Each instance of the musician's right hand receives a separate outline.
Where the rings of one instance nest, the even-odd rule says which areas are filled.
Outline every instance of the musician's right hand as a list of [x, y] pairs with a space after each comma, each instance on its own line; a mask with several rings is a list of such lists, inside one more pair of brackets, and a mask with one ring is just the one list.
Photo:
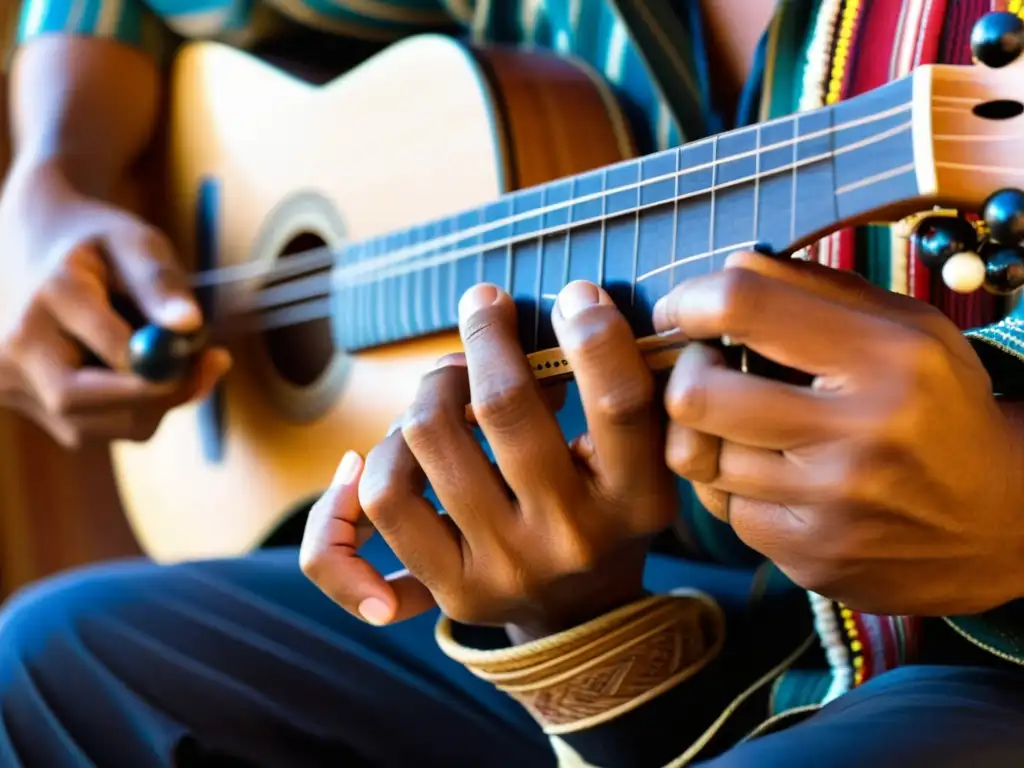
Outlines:
[[[127, 352], [132, 326], [111, 306], [111, 291], [126, 295], [149, 322], [182, 332], [198, 330], [203, 318], [166, 236], [128, 211], [76, 192], [57, 169], [43, 165], [11, 170], [0, 203], [0, 405], [15, 408], [44, 427], [61, 445], [74, 448], [86, 439], [149, 439], [169, 408], [206, 395], [231, 365], [225, 350], [205, 351], [187, 379], [170, 384], [152, 384], [128, 371]], [[87, 364], [90, 356], [103, 364]]]

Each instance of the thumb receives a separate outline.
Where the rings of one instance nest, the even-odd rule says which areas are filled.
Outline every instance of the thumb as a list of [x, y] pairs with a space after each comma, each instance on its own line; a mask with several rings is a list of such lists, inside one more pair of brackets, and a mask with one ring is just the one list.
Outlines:
[[120, 226], [105, 238], [103, 245], [111, 264], [140, 310], [150, 322], [173, 331], [188, 333], [200, 330], [203, 322], [201, 310], [190, 288], [187, 275], [179, 263], [170, 240], [156, 229], [140, 222], [134, 222], [129, 226]]
[[404, 570], [393, 574], [386, 579], [367, 561], [357, 554], [358, 548], [372, 533], [372, 527], [361, 513], [358, 497], [358, 483], [364, 467], [363, 459], [356, 453], [349, 451], [343, 458], [330, 487], [309, 512], [299, 556], [301, 571], [330, 598], [350, 613], [373, 625], [391, 624], [421, 613], [434, 605], [433, 599], [426, 587]]

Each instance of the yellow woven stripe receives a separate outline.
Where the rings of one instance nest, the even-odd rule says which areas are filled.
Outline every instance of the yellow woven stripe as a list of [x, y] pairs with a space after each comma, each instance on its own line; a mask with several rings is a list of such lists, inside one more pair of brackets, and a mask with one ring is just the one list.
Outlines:
[[853, 35], [862, 5], [861, 0], [849, 0], [843, 10], [832, 63], [832, 70], [826, 97], [826, 104], [835, 104], [841, 99], [842, 89], [850, 59], [850, 53], [853, 41]]
[[1010, 0], [1007, 10], [1010, 12], [1015, 14], [1024, 19], [1024, 0]]

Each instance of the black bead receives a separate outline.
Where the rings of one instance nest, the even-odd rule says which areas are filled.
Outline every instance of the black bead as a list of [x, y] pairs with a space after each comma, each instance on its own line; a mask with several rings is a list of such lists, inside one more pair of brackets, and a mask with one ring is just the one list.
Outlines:
[[1021, 53], [1024, 48], [1024, 21], [1015, 14], [1008, 12], [991, 12], [981, 17], [974, 26], [971, 33], [970, 43], [973, 56], [984, 65], [993, 68], [1000, 68], [1013, 62]]
[[989, 230], [991, 239], [1000, 244], [1007, 245], [1016, 245], [1024, 241], [1024, 192], [1018, 189], [1006, 188], [997, 191], [988, 197], [982, 209], [982, 215]]
[[1024, 286], [1024, 252], [1020, 248], [1008, 246], [997, 246], [985, 249], [983, 253], [986, 263], [985, 289], [996, 295], [1009, 295]]
[[154, 382], [166, 382], [182, 378], [189, 371], [197, 346], [196, 337], [185, 335], [154, 325], [147, 325], [136, 331], [130, 339], [128, 352], [130, 368], [135, 373], [146, 380]]
[[917, 255], [922, 264], [931, 270], [940, 270], [947, 260], [957, 253], [976, 250], [978, 244], [977, 235], [972, 224], [963, 218], [948, 216], [930, 216], [921, 221], [915, 231], [914, 237], [917, 247]]

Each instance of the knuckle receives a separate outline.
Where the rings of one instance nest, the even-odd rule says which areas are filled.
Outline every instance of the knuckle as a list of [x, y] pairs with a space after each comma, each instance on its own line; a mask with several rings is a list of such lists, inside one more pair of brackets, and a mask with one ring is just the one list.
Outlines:
[[535, 594], [535, 588], [525, 569], [520, 562], [512, 558], [502, 557], [489, 569], [488, 578], [489, 585], [485, 592], [491, 594], [496, 600], [504, 602], [528, 600]]
[[703, 420], [708, 411], [710, 394], [707, 378], [702, 371], [692, 369], [686, 370], [677, 370], [668, 387], [665, 398], [667, 411], [673, 422], [685, 425], [697, 424]]
[[902, 342], [894, 345], [893, 350], [897, 360], [902, 362], [903, 369], [907, 372], [913, 385], [933, 388], [937, 380], [945, 376], [949, 372], [950, 355], [945, 345], [936, 337], [928, 333], [908, 329]]
[[595, 404], [596, 411], [604, 420], [613, 424], [629, 425], [642, 420], [650, 414], [654, 395], [654, 384], [649, 376], [630, 376], [627, 380], [619, 382], [613, 387], [602, 393]]
[[323, 564], [323, 552], [305, 544], [300, 548], [299, 557], [299, 563], [301, 572], [309, 579], [316, 583], [322, 572]]
[[762, 292], [763, 280], [755, 273], [747, 269], [738, 268], [721, 271], [718, 283], [719, 291], [714, 313], [720, 327], [726, 330], [729, 335], [737, 339], [742, 339], [749, 335], [751, 319], [759, 316], [759, 307], [762, 303]]
[[843, 463], [834, 486], [835, 500], [848, 504], [870, 506], [890, 496], [893, 488], [900, 485], [893, 485], [893, 461], [897, 459], [895, 451], [878, 445], [870, 446], [866, 445], [852, 451], [847, 461]]
[[560, 569], [564, 574], [582, 574], [592, 571], [599, 562], [599, 552], [593, 541], [574, 528], [560, 541], [557, 556]]
[[394, 534], [400, 529], [402, 517], [401, 508], [403, 493], [387, 474], [379, 469], [377, 465], [382, 459], [373, 453], [379, 449], [374, 449], [367, 457], [364, 472], [358, 488], [359, 503], [367, 516], [382, 535]]
[[474, 413], [478, 422], [493, 429], [502, 430], [512, 429], [522, 424], [530, 398], [537, 396], [535, 382], [522, 378], [517, 380], [512, 380], [496, 385], [472, 403]]
[[445, 430], [450, 420], [450, 416], [442, 406], [434, 399], [430, 398], [418, 399], [406, 413], [402, 421], [401, 431], [410, 447], [432, 444]]
[[673, 473], [692, 482], [707, 484], [713, 483], [718, 478], [718, 460], [717, 451], [710, 445], [706, 446], [698, 439], [684, 439], [669, 440], [666, 449], [666, 464]]
[[66, 415], [70, 407], [72, 399], [72, 394], [70, 389], [64, 382], [55, 382], [43, 387], [37, 394], [45, 410], [52, 416]]

